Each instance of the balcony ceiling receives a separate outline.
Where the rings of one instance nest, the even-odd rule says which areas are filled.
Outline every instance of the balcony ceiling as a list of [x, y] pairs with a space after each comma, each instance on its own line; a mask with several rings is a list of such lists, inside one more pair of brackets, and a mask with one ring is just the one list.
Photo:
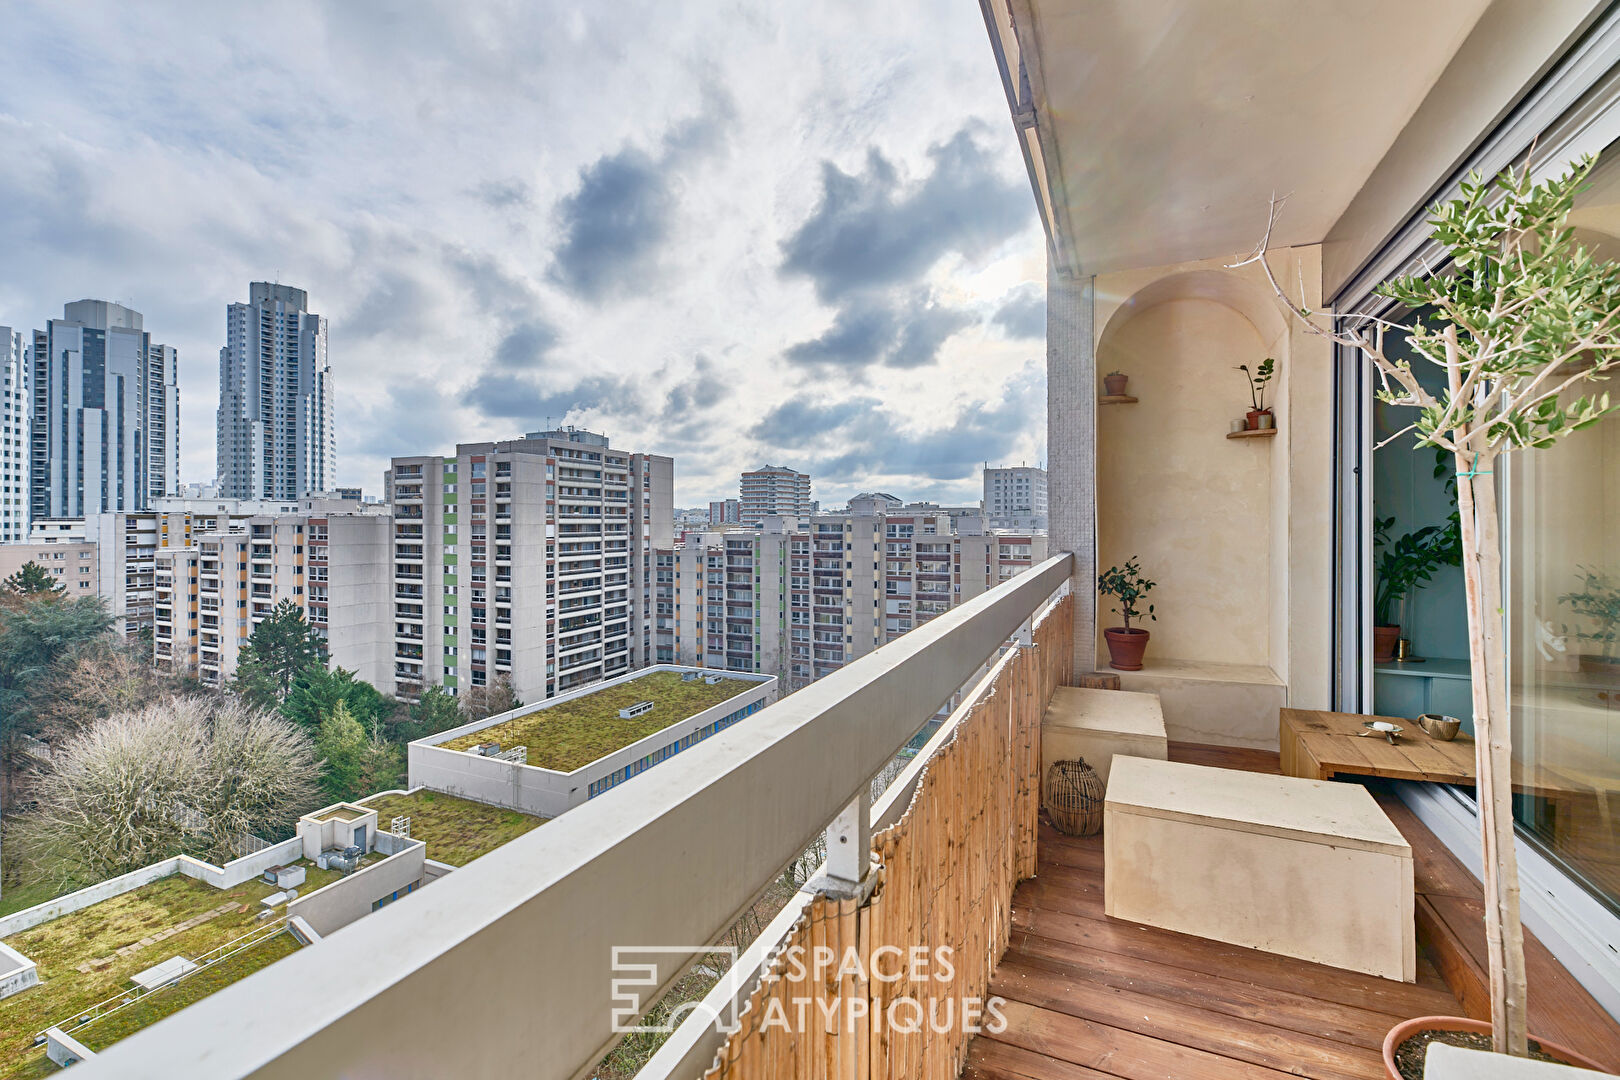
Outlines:
[[1228, 0], [1189, 3], [1183, 0], [1011, 0], [1021, 43], [1035, 54], [1029, 74], [1067, 264], [1087, 274], [1222, 256], [1250, 249], [1260, 236], [1273, 191], [1291, 195], [1274, 247], [1320, 242], [1377, 165], [1489, 5], [1489, 0], [1367, 0]]

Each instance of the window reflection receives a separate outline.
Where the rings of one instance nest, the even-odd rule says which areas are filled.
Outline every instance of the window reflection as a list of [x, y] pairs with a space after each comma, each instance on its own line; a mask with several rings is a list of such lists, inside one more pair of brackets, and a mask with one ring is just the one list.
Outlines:
[[[1611, 417], [1592, 428], [1572, 434], [1552, 448], [1513, 454], [1507, 470], [1508, 604], [1511, 694], [1515, 719], [1515, 754], [1526, 787], [1515, 803], [1521, 826], [1613, 908], [1620, 910], [1620, 690], [1620, 417]], [[1608, 148], [1569, 220], [1580, 240], [1603, 258], [1620, 258], [1620, 149]]]

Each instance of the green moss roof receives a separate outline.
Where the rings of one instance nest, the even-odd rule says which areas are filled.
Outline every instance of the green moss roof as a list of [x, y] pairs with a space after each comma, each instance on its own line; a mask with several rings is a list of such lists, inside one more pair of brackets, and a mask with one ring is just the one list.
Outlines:
[[387, 831], [394, 816], [410, 817], [410, 835], [427, 843], [426, 856], [430, 859], [460, 867], [544, 823], [546, 819], [437, 792], [420, 791], [407, 795], [390, 794], [371, 796], [362, 804], [378, 811], [379, 828]]
[[[601, 688], [583, 696], [533, 711], [509, 721], [439, 744], [450, 750], [467, 750], [481, 743], [498, 742], [504, 750], [528, 746], [527, 764], [567, 773], [761, 685], [758, 680], [726, 677], [712, 686], [701, 679], [685, 682], [677, 672], [651, 672], [622, 684]], [[651, 711], [630, 719], [620, 719], [619, 710], [649, 699], [656, 704]]]

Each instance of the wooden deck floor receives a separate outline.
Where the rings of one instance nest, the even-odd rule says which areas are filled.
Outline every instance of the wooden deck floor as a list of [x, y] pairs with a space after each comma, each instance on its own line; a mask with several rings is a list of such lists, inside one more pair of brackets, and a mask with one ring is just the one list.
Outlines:
[[[1103, 915], [1101, 836], [1074, 839], [1042, 822], [1038, 877], [1021, 885], [1014, 899], [1014, 934], [991, 990], [1006, 1000], [1007, 1030], [975, 1039], [963, 1076], [972, 1080], [1122, 1078], [1134, 1080], [1308, 1077], [1354, 1080], [1383, 1078], [1380, 1046], [1387, 1030], [1400, 1020], [1427, 1014], [1461, 1014], [1466, 1011], [1428, 955], [1420, 953], [1418, 982], [1409, 985], [1115, 920]], [[1414, 818], [1391, 814], [1415, 848], [1420, 895], [1441, 887], [1460, 899], [1469, 876]], [[1277, 754], [1172, 744], [1172, 759], [1252, 771], [1277, 772]], [[1601, 1022], [1588, 1017], [1593, 1027], [1569, 1043], [1593, 1055], [1603, 1052]]]

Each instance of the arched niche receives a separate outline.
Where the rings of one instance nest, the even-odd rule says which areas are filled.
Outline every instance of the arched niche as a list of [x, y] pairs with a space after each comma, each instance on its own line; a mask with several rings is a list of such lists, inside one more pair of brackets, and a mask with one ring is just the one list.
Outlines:
[[[1099, 568], [1118, 565], [1135, 555], [1157, 586], [1150, 597], [1159, 609], [1148, 663], [1270, 668], [1280, 667], [1285, 609], [1282, 584], [1286, 559], [1286, 481], [1277, 440], [1226, 440], [1229, 423], [1251, 407], [1240, 363], [1253, 369], [1268, 355], [1278, 359], [1280, 373], [1268, 389], [1268, 403], [1281, 400], [1290, 360], [1290, 329], [1272, 294], [1248, 273], [1222, 268], [1178, 271], [1136, 287], [1109, 315], [1099, 337], [1096, 356], [1099, 375], [1118, 369], [1128, 375], [1137, 404], [1099, 407], [1097, 433], [1097, 503]], [[1105, 599], [1099, 613], [1099, 629], [1118, 624]], [[1099, 641], [1100, 663], [1106, 663], [1106, 647]]]

